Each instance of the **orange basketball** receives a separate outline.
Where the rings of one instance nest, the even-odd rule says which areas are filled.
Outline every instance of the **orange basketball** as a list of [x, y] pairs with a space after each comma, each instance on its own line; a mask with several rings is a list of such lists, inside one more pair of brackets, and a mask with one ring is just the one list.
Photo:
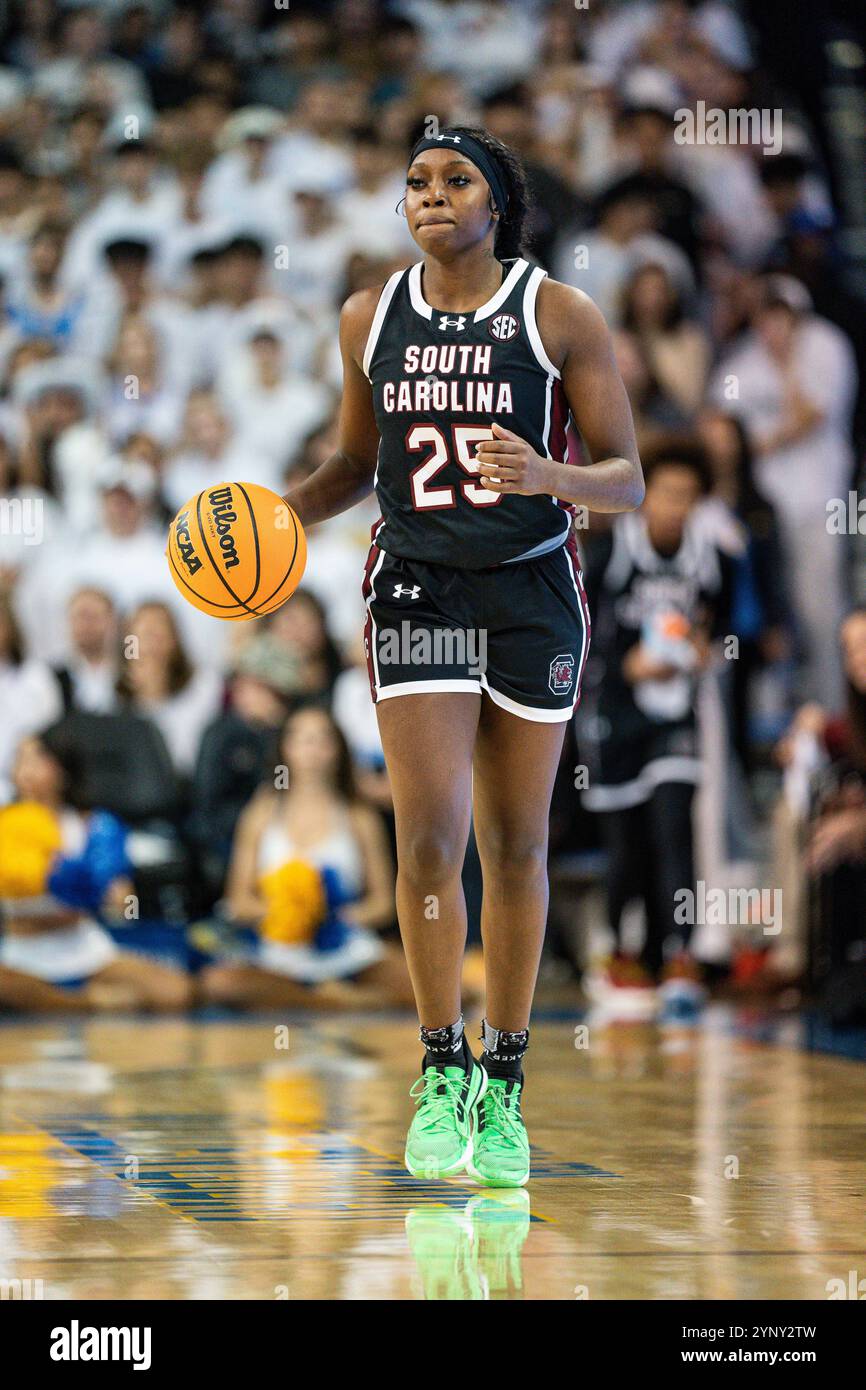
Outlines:
[[289, 598], [299, 584], [306, 566], [306, 541], [304, 531], [293, 510], [275, 492], [253, 483], [221, 482], [209, 486], [183, 506], [170, 525], [166, 555], [174, 582], [185, 598], [200, 611], [222, 619], [241, 621], [263, 616], [276, 610]]

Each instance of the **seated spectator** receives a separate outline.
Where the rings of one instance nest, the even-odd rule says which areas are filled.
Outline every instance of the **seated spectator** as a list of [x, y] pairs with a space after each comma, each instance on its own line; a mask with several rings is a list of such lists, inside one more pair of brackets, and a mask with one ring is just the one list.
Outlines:
[[705, 333], [698, 323], [685, 317], [681, 291], [676, 288], [667, 267], [653, 262], [646, 262], [637, 268], [626, 285], [621, 320], [624, 329], [634, 334], [642, 343], [650, 370], [659, 386], [685, 415], [692, 416], [703, 398], [710, 358], [710, 346]]
[[56, 663], [62, 662], [66, 646], [66, 606], [73, 592], [84, 585], [106, 590], [120, 612], [127, 612], [147, 599], [156, 598], [170, 605], [197, 659], [212, 666], [218, 663], [229, 637], [224, 624], [216, 624], [186, 603], [173, 583], [165, 558], [165, 530], [154, 514], [157, 483], [154, 469], [139, 458], [119, 456], [108, 460], [99, 471], [100, 525], [89, 533], [85, 544], [52, 547], [29, 572], [21, 596], [21, 617], [30, 643]]
[[6, 301], [6, 316], [21, 338], [34, 338], [50, 342], [61, 352], [68, 349], [84, 304], [83, 295], [64, 286], [59, 276], [67, 234], [66, 228], [59, 224], [45, 222], [34, 232], [30, 242], [26, 274], [22, 281], [14, 286]]
[[123, 441], [134, 432], [143, 432], [164, 445], [174, 442], [179, 434], [185, 400], [170, 376], [164, 347], [159, 334], [144, 317], [132, 314], [123, 319], [113, 348], [106, 361], [109, 376], [106, 422], [111, 441]]
[[596, 224], [591, 229], [577, 223], [562, 234], [554, 253], [553, 274], [559, 279], [580, 289], [592, 298], [612, 326], [616, 324], [624, 289], [633, 266], [634, 245], [651, 231], [653, 224], [653, 208], [649, 199], [631, 190], [622, 193], [616, 189], [602, 194], [596, 206]]
[[210, 391], [196, 390], [188, 397], [180, 448], [166, 460], [163, 476], [163, 494], [171, 514], [175, 513], [192, 497], [209, 485], [230, 478], [259, 483], [279, 492], [279, 469], [270, 459], [257, 456], [236, 434], [218, 398]]
[[65, 714], [75, 710], [103, 713], [109, 713], [117, 703], [116, 687], [117, 675], [116, 657], [118, 616], [110, 596], [100, 588], [82, 587], [73, 594], [68, 606], [69, 652], [67, 662], [55, 670], [62, 694]]
[[680, 176], [676, 161], [677, 147], [674, 142], [674, 100], [638, 92], [636, 83], [634, 93], [629, 96], [621, 120], [621, 128], [631, 168], [607, 189], [607, 196], [640, 197], [650, 202], [653, 209], [653, 230], [679, 247], [686, 255], [693, 266], [697, 265], [702, 205], [693, 188]]
[[[158, 962], [120, 951], [107, 931], [94, 918], [103, 911], [122, 920], [132, 889], [122, 823], [103, 811], [86, 812], [73, 806], [76, 770], [71, 757], [50, 734], [23, 738], [17, 750], [13, 778], [17, 801], [0, 812], [0, 904], [4, 916], [0, 943], [0, 966], [47, 984], [81, 994], [92, 1002], [113, 1000], [117, 1008], [180, 1010], [191, 1002], [191, 985], [185, 975]], [[34, 996], [19, 1006], [32, 1008], [55, 1007], [55, 1001]]]
[[631, 404], [636, 435], [641, 452], [658, 447], [675, 432], [687, 433], [689, 418], [662, 387], [654, 375], [644, 344], [635, 334], [621, 330], [611, 335], [617, 364]]
[[777, 748], [777, 759], [784, 769], [783, 793], [773, 813], [774, 875], [781, 888], [784, 911], [782, 932], [772, 943], [766, 966], [769, 975], [799, 981], [808, 963], [809, 911], [825, 914], [823, 968], [844, 966], [851, 943], [861, 936], [866, 878], [866, 608], [858, 607], [848, 615], [841, 626], [840, 639], [847, 691], [846, 706], [840, 713], [813, 703], [801, 707]]
[[813, 765], [831, 762], [840, 775], [840, 785], [823, 803], [820, 813], [812, 824], [805, 859], [806, 868], [813, 874], [827, 873], [842, 862], [863, 862], [866, 857], [866, 607], [852, 610], [841, 626], [840, 639], [847, 691], [846, 710], [842, 713], [831, 711], [814, 704], [801, 707], [776, 752], [783, 766], [790, 767], [798, 756], [797, 740], [801, 735], [814, 742], [818, 756], [813, 759]]
[[342, 661], [329, 629], [325, 607], [319, 598], [305, 587], [295, 592], [290, 602], [285, 604], [266, 620], [266, 632], [275, 644], [288, 650], [299, 666], [300, 690], [307, 700], [330, 700], [334, 684], [342, 668]]
[[57, 679], [47, 665], [28, 656], [8, 595], [0, 594], [0, 803], [8, 801], [12, 793], [10, 779], [16, 750], [22, 737], [53, 722], [62, 714], [62, 697]]
[[37, 359], [24, 366], [17, 357], [12, 401], [20, 413], [20, 462], [22, 479], [41, 487], [61, 503], [72, 527], [83, 529], [93, 523], [97, 474], [107, 452], [99, 415], [103, 401], [104, 382], [99, 364], [90, 358], [66, 355]]
[[205, 875], [216, 896], [221, 894], [235, 830], [241, 813], [263, 781], [273, 779], [277, 758], [279, 736], [292, 702], [300, 694], [300, 668], [290, 649], [265, 638], [255, 638], [242, 648], [229, 683], [229, 705], [206, 727], [199, 749], [192, 790], [191, 835], [200, 848]]
[[267, 107], [245, 107], [232, 113], [220, 131], [217, 143], [217, 154], [206, 173], [201, 190], [200, 203], [203, 212], [210, 220], [230, 224], [237, 221], [238, 210], [242, 209], [247, 225], [275, 240], [286, 235], [287, 208], [284, 190], [279, 180], [274, 177], [273, 156], [276, 139], [286, 124], [280, 113]]
[[634, 987], [649, 1013], [658, 1005], [652, 983], [662, 976], [662, 1002], [677, 1009], [701, 1001], [697, 970], [688, 953], [691, 926], [676, 915], [677, 891], [695, 887], [692, 804], [701, 773], [695, 713], [698, 678], [711, 662], [711, 639], [727, 630], [731, 563], [695, 521], [695, 509], [710, 480], [701, 450], [677, 446], [643, 458], [647, 495], [640, 511], [618, 515], [611, 530], [587, 549], [587, 590], [594, 619], [592, 648], [579, 727], [579, 749], [588, 770], [583, 805], [600, 815], [608, 855], [607, 884], [609, 923], [619, 945], [623, 912], [632, 899], [644, 901], [647, 929], [640, 962], [624, 958], [620, 949], [601, 972], [592, 972], [586, 985], [593, 998], [607, 1006], [621, 1002], [623, 986]]
[[159, 337], [165, 375], [177, 393], [181, 394], [199, 376], [201, 351], [198, 330], [192, 309], [174, 296], [162, 292], [153, 267], [154, 255], [150, 241], [139, 236], [127, 235], [108, 242], [101, 253], [105, 271], [88, 286], [85, 311], [79, 323], [78, 345], [82, 351], [104, 358], [112, 352], [125, 320], [132, 318], [146, 322]]
[[389, 817], [393, 815], [393, 801], [375, 709], [370, 697], [363, 629], [359, 629], [347, 652], [351, 663], [338, 675], [333, 688], [332, 713], [349, 745], [356, 771], [357, 782], [362, 795]]
[[530, 200], [530, 210], [527, 226], [527, 242], [542, 265], [551, 266], [557, 235], [561, 226], [584, 225], [587, 210], [572, 188], [541, 158], [538, 139], [538, 113], [535, 107], [535, 92], [524, 84], [497, 87], [482, 103], [483, 125], [491, 134], [519, 152], [523, 160]]
[[377, 814], [357, 800], [348, 746], [327, 712], [307, 707], [291, 715], [284, 729], [280, 750], [285, 769], [277, 768], [276, 785], [258, 792], [239, 821], [229, 874], [226, 905], [234, 921], [255, 925], [259, 941], [250, 962], [217, 964], [204, 971], [202, 986], [205, 999], [241, 1007], [351, 1008], [365, 1005], [408, 1004], [411, 994], [408, 973], [401, 948], [382, 941], [376, 930], [391, 925], [394, 915], [394, 872], [383, 828]]
[[144, 602], [127, 619], [117, 688], [120, 701], [137, 713], [151, 719], [160, 729], [177, 771], [183, 775], [191, 775], [195, 766], [202, 734], [220, 707], [223, 690], [222, 678], [215, 670], [194, 668], [183, 644], [174, 615], [166, 604], [159, 602]]
[[157, 148], [146, 139], [118, 138], [113, 144], [106, 192], [96, 207], [77, 224], [69, 240], [63, 267], [64, 281], [75, 289], [88, 289], [99, 273], [105, 248], [115, 241], [136, 238], [158, 248], [170, 228], [180, 216], [180, 194], [175, 182], [160, 175]]
[[[308, 434], [321, 426], [331, 413], [332, 395], [323, 384], [290, 369], [287, 345], [276, 329], [265, 322], [253, 329], [249, 341], [227, 358], [219, 375], [216, 389], [219, 400], [246, 450], [251, 456], [272, 462], [273, 468], [268, 485], [280, 492], [280, 473], [297, 452]], [[266, 475], [261, 465], [252, 481], [265, 480]]]

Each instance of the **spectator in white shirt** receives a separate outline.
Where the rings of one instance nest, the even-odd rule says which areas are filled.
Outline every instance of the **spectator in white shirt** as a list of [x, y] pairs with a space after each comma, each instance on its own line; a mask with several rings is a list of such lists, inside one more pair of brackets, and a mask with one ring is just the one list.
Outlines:
[[180, 191], [175, 180], [158, 172], [159, 166], [154, 148], [147, 141], [121, 140], [115, 145], [109, 175], [110, 190], [93, 210], [77, 224], [66, 251], [63, 273], [66, 282], [76, 288], [87, 288], [99, 272], [104, 249], [110, 242], [125, 238], [142, 239], [158, 249], [169, 230], [181, 219], [182, 204]]
[[286, 219], [290, 212], [284, 179], [277, 169], [277, 138], [285, 128], [285, 117], [268, 107], [248, 107], [232, 114], [221, 131], [218, 142], [219, 154], [207, 170], [201, 190], [201, 210], [211, 220], [235, 226], [241, 214], [246, 226], [268, 236], [269, 241], [287, 232]]
[[223, 677], [214, 670], [196, 669], [184, 646], [175, 616], [166, 603], [144, 602], [126, 619], [118, 690], [121, 700], [135, 712], [151, 719], [161, 731], [176, 768], [181, 775], [191, 775], [195, 765], [203, 732], [219, 711], [223, 694]]
[[8, 596], [0, 594], [0, 802], [6, 803], [12, 795], [11, 774], [16, 750], [21, 739], [27, 734], [41, 730], [57, 720], [62, 712], [62, 699], [59, 685], [53, 673], [46, 664], [27, 655], [23, 639]]
[[77, 710], [101, 714], [111, 712], [117, 703], [116, 686], [117, 674], [116, 655], [118, 636], [118, 615], [111, 599], [103, 589], [85, 585], [73, 594], [68, 605], [68, 658], [56, 673], [63, 695], [66, 712]]
[[96, 277], [87, 294], [84, 312], [78, 322], [75, 340], [77, 350], [104, 358], [113, 350], [124, 318], [134, 315], [146, 320], [160, 334], [162, 359], [167, 376], [178, 392], [188, 387], [199, 377], [202, 367], [197, 324], [192, 310], [175, 296], [160, 292], [152, 275], [153, 251], [147, 239], [126, 235], [111, 241], [105, 246], [101, 263], [105, 270]]
[[224, 655], [228, 627], [191, 608], [174, 586], [165, 557], [165, 527], [154, 520], [153, 507], [157, 492], [157, 479], [151, 466], [136, 459], [110, 458], [100, 469], [100, 521], [79, 545], [61, 544], [43, 547], [38, 565], [33, 565], [22, 579], [20, 614], [31, 646], [50, 661], [62, 662], [66, 648], [66, 606], [72, 594], [83, 585], [105, 589], [121, 612], [128, 612], [145, 599], [156, 598], [166, 601], [177, 614], [185, 639], [198, 661], [217, 666]]
[[850, 340], [830, 322], [811, 313], [811, 299], [801, 283], [787, 276], [769, 276], [766, 283], [764, 301], [742, 346], [720, 364], [711, 387], [714, 402], [730, 409], [732, 400], [744, 421], [756, 454], [756, 481], [767, 499], [775, 506], [792, 589], [796, 618], [806, 650], [803, 696], [835, 709], [842, 693], [837, 633], [845, 605], [844, 561], [845, 537], [834, 534], [828, 525], [828, 503], [846, 497], [853, 470], [851, 418], [858, 379]]
[[180, 448], [165, 466], [163, 480], [163, 495], [172, 514], [199, 491], [216, 482], [230, 480], [258, 483], [279, 492], [280, 469], [268, 455], [255, 452], [234, 430], [218, 398], [211, 391], [197, 390], [188, 399]]
[[[246, 451], [270, 459], [281, 474], [297, 453], [308, 434], [327, 419], [332, 405], [332, 392], [312, 378], [291, 371], [286, 362], [287, 348], [276, 331], [263, 326], [254, 332], [249, 342], [225, 363], [217, 382], [218, 396]], [[274, 477], [273, 490], [280, 491], [279, 479]]]
[[116, 442], [122, 442], [134, 432], [144, 432], [163, 445], [172, 445], [179, 435], [185, 400], [166, 365], [166, 357], [160, 336], [143, 316], [132, 314], [123, 319], [113, 351], [107, 361], [110, 375], [106, 420], [109, 437]]

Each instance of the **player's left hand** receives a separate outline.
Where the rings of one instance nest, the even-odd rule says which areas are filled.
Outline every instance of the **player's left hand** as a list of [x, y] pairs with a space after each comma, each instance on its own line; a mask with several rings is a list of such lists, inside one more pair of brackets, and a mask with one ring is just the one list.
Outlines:
[[541, 457], [526, 441], [494, 421], [492, 427], [494, 438], [478, 444], [475, 456], [479, 464], [479, 472], [487, 489], [494, 492], [527, 495], [543, 494], [549, 491], [549, 460]]

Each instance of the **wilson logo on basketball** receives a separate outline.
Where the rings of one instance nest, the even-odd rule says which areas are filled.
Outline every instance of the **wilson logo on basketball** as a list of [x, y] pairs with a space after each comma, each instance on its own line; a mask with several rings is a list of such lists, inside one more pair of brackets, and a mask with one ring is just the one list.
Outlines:
[[177, 516], [175, 524], [175, 540], [180, 557], [191, 577], [201, 568], [202, 561], [196, 556], [189, 529], [189, 511], [183, 511]]
[[302, 577], [306, 561], [306, 544], [303, 529], [291, 508], [274, 492], [255, 483], [215, 482], [185, 503], [170, 526], [167, 556], [172, 579], [187, 601], [206, 614], [228, 621], [246, 621], [274, 612], [294, 591]]
[[520, 321], [513, 315], [506, 313], [502, 313], [495, 316], [491, 321], [489, 327], [489, 333], [496, 340], [502, 342], [507, 341], [515, 337], [519, 331]]
[[226, 570], [237, 566], [240, 562], [231, 528], [239, 519], [234, 509], [231, 489], [227, 487], [215, 490], [208, 494], [208, 499], [211, 504], [212, 519], [223, 555], [223, 563]]

